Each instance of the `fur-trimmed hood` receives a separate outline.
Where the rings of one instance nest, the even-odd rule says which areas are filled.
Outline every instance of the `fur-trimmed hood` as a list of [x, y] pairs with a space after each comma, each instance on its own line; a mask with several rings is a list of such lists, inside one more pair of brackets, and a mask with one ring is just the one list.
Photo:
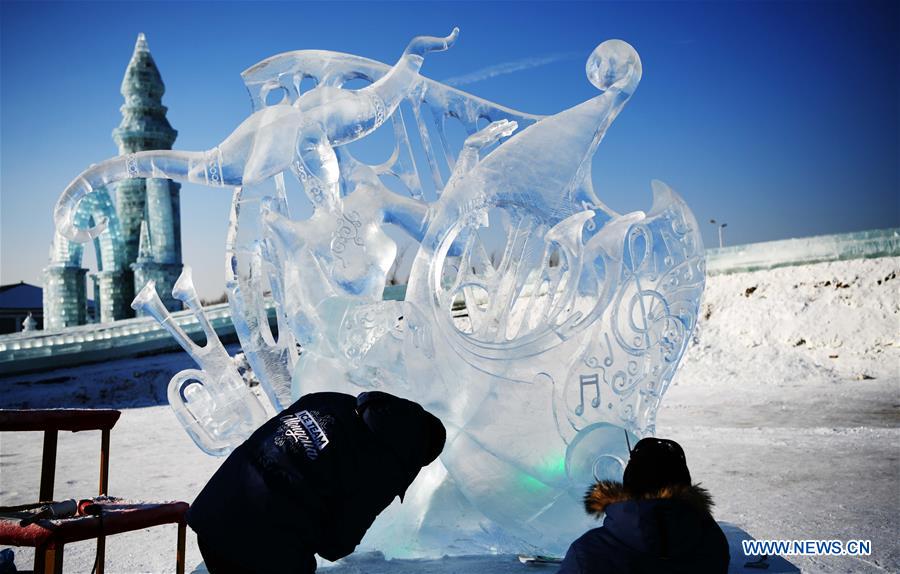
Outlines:
[[585, 512], [599, 517], [606, 512], [607, 507], [611, 504], [633, 500], [680, 500], [706, 514], [710, 514], [714, 504], [708, 491], [699, 484], [667, 487], [657, 492], [648, 494], [638, 499], [626, 492], [622, 483], [614, 481], [602, 480], [594, 484], [586, 493], [584, 497]]
[[728, 570], [729, 556], [727, 540], [710, 513], [713, 504], [709, 493], [698, 484], [666, 488], [646, 496], [636, 498], [628, 494], [620, 482], [600, 481], [589, 489], [584, 498], [586, 512], [595, 515], [603, 515], [603, 525], [588, 531], [572, 544], [558, 574], [593, 574], [599, 572], [625, 572], [647, 574], [686, 572], [725, 574]]

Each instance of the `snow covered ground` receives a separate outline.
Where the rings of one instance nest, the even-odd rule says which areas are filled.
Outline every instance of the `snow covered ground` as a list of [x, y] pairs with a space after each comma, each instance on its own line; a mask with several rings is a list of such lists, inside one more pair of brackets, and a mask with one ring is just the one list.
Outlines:
[[[657, 434], [678, 440], [684, 446], [693, 476], [710, 489], [716, 499], [716, 519], [738, 524], [759, 539], [872, 539], [873, 554], [865, 559], [848, 557], [791, 558], [792, 562], [809, 572], [900, 572], [900, 286], [900, 257], [885, 257], [716, 276], [709, 279], [696, 343], [690, 348], [660, 411]], [[110, 406], [125, 409], [112, 434], [110, 493], [125, 497], [191, 500], [222, 460], [203, 455], [181, 429], [165, 402], [165, 387], [172, 373], [192, 365], [186, 355], [179, 353], [0, 379], [0, 407]], [[107, 539], [108, 572], [172, 572], [175, 558], [175, 527], [169, 525]], [[29, 502], [37, 498], [41, 440], [37, 433], [0, 434], [0, 506]], [[512, 557], [471, 557], [415, 562], [387, 562], [377, 556], [358, 556], [333, 569], [333, 573], [478, 572], [501, 573], [527, 571]], [[99, 433], [61, 434], [55, 498], [84, 497], [96, 490]], [[93, 542], [68, 546], [65, 556], [66, 572], [88, 572], [94, 560]], [[202, 563], [193, 535], [188, 533], [188, 570]], [[29, 569], [33, 553], [15, 548], [17, 566]]]

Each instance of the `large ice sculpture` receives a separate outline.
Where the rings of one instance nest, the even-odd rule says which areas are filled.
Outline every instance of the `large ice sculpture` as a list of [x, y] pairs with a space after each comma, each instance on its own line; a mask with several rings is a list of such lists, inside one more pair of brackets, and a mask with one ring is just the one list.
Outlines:
[[[233, 205], [227, 241], [229, 302], [245, 356], [264, 394], [253, 393], [209, 328], [205, 348], [172, 331], [204, 370], [179, 373], [171, 382], [170, 399], [180, 421], [202, 449], [223, 455], [247, 437], [267, 413], [282, 409], [302, 393], [327, 390], [353, 393], [378, 388], [418, 401], [445, 421], [449, 438], [439, 466], [429, 467], [408, 493], [406, 503], [377, 524], [365, 541], [394, 555], [513, 548], [562, 549], [586, 523], [578, 499], [594, 478], [619, 478], [628, 455], [626, 442], [653, 433], [656, 412], [694, 328], [704, 283], [703, 249], [697, 223], [686, 204], [664, 184], [654, 181], [652, 209], [621, 215], [604, 206], [591, 188], [591, 160], [602, 137], [640, 82], [641, 62], [631, 45], [615, 39], [600, 44], [587, 60], [586, 74], [600, 94], [554, 116], [540, 117], [498, 106], [418, 75], [425, 54], [452, 46], [457, 30], [446, 38], [414, 38], [394, 67], [351, 55], [318, 51], [289, 52], [267, 59], [243, 73], [255, 112], [220, 145], [207, 152], [155, 151], [115, 158], [89, 168], [66, 189], [54, 211], [59, 232], [76, 241], [95, 237], [104, 228], [80, 229], [73, 218], [78, 201], [95, 189], [128, 177], [166, 178], [233, 188]], [[417, 248], [404, 300], [383, 300], [386, 279], [398, 253], [387, 226], [397, 227]], [[375, 165], [358, 160], [346, 144], [364, 137], [389, 121], [396, 145], [388, 161]], [[309, 219], [292, 218], [287, 189], [293, 176], [314, 206]], [[152, 284], [134, 302], [169, 325]], [[203, 320], [187, 270], [174, 293]], [[447, 123], [459, 121], [469, 135], [459, 147], [448, 137]], [[277, 337], [270, 327], [266, 307], [270, 299], [276, 310]], [[356, 91], [342, 86], [359, 77], [372, 84]], [[300, 91], [305, 79], [314, 81], [314, 88]], [[415, 130], [406, 129], [411, 112]]]

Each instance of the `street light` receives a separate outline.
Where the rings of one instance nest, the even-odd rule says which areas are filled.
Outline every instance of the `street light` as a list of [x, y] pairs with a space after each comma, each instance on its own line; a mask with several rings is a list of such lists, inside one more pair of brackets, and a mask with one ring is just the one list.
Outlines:
[[727, 223], [718, 224], [715, 219], [710, 219], [710, 223], [718, 226], [718, 230], [719, 246], [720, 248], [724, 247], [724, 228], [727, 227]]

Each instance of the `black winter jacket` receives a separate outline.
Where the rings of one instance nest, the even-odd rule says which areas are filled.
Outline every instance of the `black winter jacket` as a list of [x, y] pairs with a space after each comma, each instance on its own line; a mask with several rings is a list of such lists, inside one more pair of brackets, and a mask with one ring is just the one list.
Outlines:
[[726, 573], [728, 569], [729, 553], [727, 539], [710, 514], [712, 502], [708, 492], [699, 485], [667, 488], [651, 496], [639, 499], [629, 497], [620, 483], [600, 480], [584, 497], [587, 512], [597, 515], [605, 514], [603, 526], [589, 531], [571, 544], [558, 574], [596, 574], [619, 573], [637, 574]]
[[[250, 572], [306, 572], [314, 570], [313, 552], [332, 561], [351, 554], [377, 516], [398, 495], [402, 497], [422, 467], [432, 462], [441, 453], [446, 435], [442, 423], [416, 403], [381, 392], [367, 392], [356, 397], [338, 393], [316, 393], [305, 396], [257, 429], [252, 436], [232, 453], [199, 494], [188, 512], [188, 521], [205, 547], [226, 561]], [[299, 565], [312, 562], [312, 570]]]

